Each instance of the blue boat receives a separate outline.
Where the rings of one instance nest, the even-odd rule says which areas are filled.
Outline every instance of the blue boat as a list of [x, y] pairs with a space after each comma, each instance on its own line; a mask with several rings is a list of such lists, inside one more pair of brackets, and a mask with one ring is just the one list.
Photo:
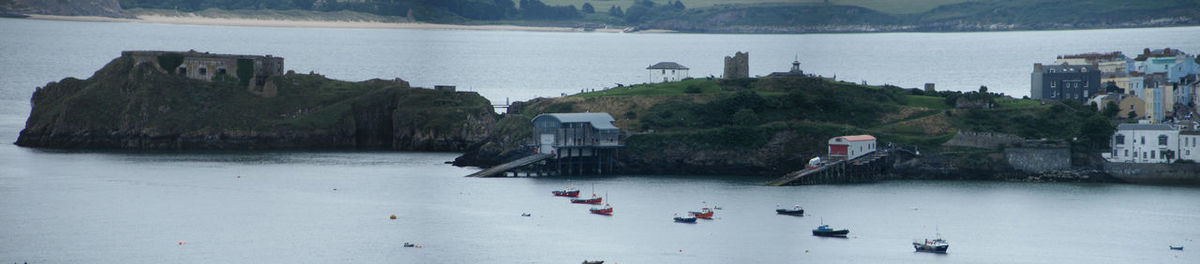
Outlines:
[[697, 219], [696, 217], [680, 217], [676, 216], [678, 217], [674, 217], [674, 221], [680, 223], [696, 223]]
[[1169, 246], [1171, 250], [1183, 250], [1183, 246]]

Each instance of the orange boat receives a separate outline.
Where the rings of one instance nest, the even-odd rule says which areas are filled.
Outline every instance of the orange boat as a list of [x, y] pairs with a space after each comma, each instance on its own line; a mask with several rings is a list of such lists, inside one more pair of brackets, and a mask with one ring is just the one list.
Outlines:
[[706, 219], [712, 219], [713, 215], [714, 215], [714, 211], [707, 207], [701, 209], [701, 211], [690, 211], [689, 214], [697, 218]]
[[594, 207], [589, 209], [590, 212], [594, 214], [608, 215], [612, 215], [613, 211], [613, 208], [608, 204], [603, 205], [605, 206], [599, 207]]

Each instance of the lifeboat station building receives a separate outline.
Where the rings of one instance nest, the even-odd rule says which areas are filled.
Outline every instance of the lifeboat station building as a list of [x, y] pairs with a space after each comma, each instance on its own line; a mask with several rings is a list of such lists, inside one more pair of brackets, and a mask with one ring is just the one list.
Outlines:
[[619, 143], [620, 129], [613, 125], [614, 120], [610, 114], [602, 113], [555, 113], [541, 114], [533, 118], [533, 132], [536, 142], [536, 152], [543, 154], [552, 154], [552, 164], [560, 175], [585, 174], [603, 174], [611, 171], [619, 148], [624, 147]]
[[830, 160], [851, 160], [875, 152], [877, 147], [876, 138], [870, 135], [854, 135], [852, 136], [842, 136], [831, 138], [828, 142], [829, 154]]

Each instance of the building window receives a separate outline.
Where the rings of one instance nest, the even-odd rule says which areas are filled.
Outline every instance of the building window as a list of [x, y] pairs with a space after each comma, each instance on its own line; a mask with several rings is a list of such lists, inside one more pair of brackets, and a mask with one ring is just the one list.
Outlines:
[[1115, 138], [1116, 144], [1119, 145], [1123, 145], [1125, 140], [1125, 136], [1121, 134], [1118, 134]]
[[1125, 157], [1129, 157], [1129, 150], [1124, 150], [1124, 155]]
[[1056, 83], [1057, 84], [1056, 82], [1051, 82], [1050, 85], [1051, 88], [1055, 88], [1057, 87]]
[[227, 74], [227, 70], [224, 68], [218, 68], [217, 71], [217, 75], [225, 75]]
[[178, 70], [178, 74], [185, 75], [187, 74], [187, 68], [185, 67], [179, 67]]
[[198, 72], [199, 72], [200, 76], [201, 74], [202, 76], [207, 74], [207, 69], [205, 68], [199, 68]]
[[1160, 135], [1158, 138], [1158, 144], [1162, 146], [1163, 146], [1167, 145], [1168, 137], [1169, 136], [1164, 135]]
[[1145, 145], [1145, 137], [1143, 136], [1142, 135], [1140, 139], [1141, 145]]
[[1155, 152], [1150, 152], [1150, 158], [1152, 159], [1156, 159]]

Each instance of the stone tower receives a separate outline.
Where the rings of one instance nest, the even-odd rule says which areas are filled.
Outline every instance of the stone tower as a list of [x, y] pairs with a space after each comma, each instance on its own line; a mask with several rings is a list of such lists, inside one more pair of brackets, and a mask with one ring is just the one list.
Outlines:
[[733, 57], [726, 56], [724, 62], [724, 69], [723, 78], [728, 79], [745, 78], [749, 77], [748, 71], [749, 67], [748, 60], [748, 52], [736, 52]]

